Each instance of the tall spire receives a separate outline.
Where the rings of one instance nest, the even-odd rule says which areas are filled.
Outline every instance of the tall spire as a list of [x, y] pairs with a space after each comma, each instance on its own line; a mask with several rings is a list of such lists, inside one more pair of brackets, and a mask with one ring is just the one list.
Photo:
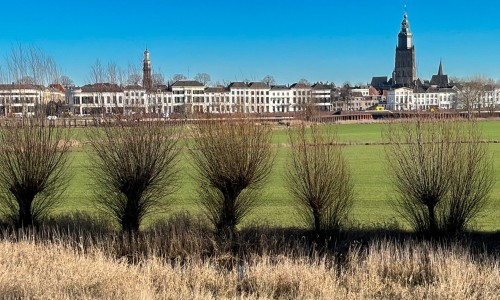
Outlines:
[[444, 74], [443, 71], [442, 60], [440, 60], [439, 68], [438, 70], [438, 74], [436, 75], [440, 76]]

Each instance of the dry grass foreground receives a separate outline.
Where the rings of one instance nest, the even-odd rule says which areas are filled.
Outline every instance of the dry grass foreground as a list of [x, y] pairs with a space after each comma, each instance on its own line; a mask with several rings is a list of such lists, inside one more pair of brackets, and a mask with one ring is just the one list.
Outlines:
[[282, 256], [261, 256], [249, 257], [246, 263], [234, 269], [228, 269], [219, 264], [220, 258], [214, 258], [204, 261], [172, 262], [166, 263], [153, 257], [138, 264], [130, 264], [123, 260], [111, 259], [96, 249], [84, 252], [60, 243], [36, 243], [28, 239], [18, 242], [0, 241], [0, 294], [3, 299], [21, 298], [54, 299], [221, 299], [229, 298], [248, 299], [453, 299], [498, 299], [500, 292], [500, 267], [498, 261], [490, 258], [472, 259], [470, 253], [460, 247], [435, 247], [423, 242], [416, 244], [407, 243], [402, 246], [386, 241], [372, 243], [365, 251], [352, 250], [348, 253], [346, 263], [340, 266], [325, 258], [294, 258]]

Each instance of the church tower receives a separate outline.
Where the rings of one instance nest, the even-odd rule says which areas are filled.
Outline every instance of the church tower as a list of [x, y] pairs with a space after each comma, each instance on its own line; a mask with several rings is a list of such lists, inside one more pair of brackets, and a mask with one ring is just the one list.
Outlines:
[[146, 48], [146, 50], [144, 53], [143, 68], [143, 88], [145, 88], [149, 92], [152, 88], [151, 66], [151, 62], [149, 52]]
[[405, 11], [402, 23], [401, 24], [401, 30], [398, 35], [398, 44], [396, 48], [395, 65], [393, 76], [393, 83], [396, 85], [408, 87], [413, 87], [416, 77], [415, 50], [413, 43], [413, 35], [410, 30], [410, 23], [409, 23], [406, 11]]

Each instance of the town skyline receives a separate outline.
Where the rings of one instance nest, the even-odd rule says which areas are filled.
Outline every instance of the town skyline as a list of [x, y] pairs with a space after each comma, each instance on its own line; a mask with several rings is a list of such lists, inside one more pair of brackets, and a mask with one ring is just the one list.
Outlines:
[[[238, 3], [221, 10], [224, 0], [212, 5], [194, 1], [190, 6], [199, 8], [186, 11], [187, 6], [177, 3], [168, 6], [167, 18], [162, 22], [159, 11], [166, 7], [160, 3], [146, 4], [156, 9], [147, 12], [147, 8], [135, 6], [115, 7], [116, 13], [107, 16], [104, 12], [112, 10], [113, 4], [102, 4], [92, 16], [96, 22], [84, 22], [83, 18], [69, 19], [72, 7], [57, 5], [60, 1], [50, 1], [54, 14], [61, 14], [65, 22], [55, 34], [56, 22], [48, 19], [34, 28], [32, 20], [15, 27], [0, 36], [1, 56], [7, 56], [11, 48], [20, 45], [35, 45], [53, 57], [65, 74], [72, 78], [76, 85], [90, 83], [90, 67], [99, 59], [102, 64], [113, 62], [125, 69], [128, 64], [141, 65], [143, 52], [146, 47], [150, 50], [153, 70], [163, 73], [167, 79], [176, 74], [183, 74], [189, 78], [203, 72], [211, 75], [213, 81], [258, 81], [271, 74], [279, 84], [293, 83], [304, 77], [311, 82], [330, 81], [339, 85], [348, 80], [351, 84], [368, 83], [373, 76], [390, 76], [393, 70], [396, 38], [404, 11], [403, 1], [391, 1], [381, 4], [366, 2], [334, 4], [320, 1], [313, 5], [275, 3], [262, 6], [260, 1], [255, 1], [253, 6], [244, 8]], [[429, 79], [436, 72], [441, 59], [446, 73], [451, 76], [462, 77], [483, 74], [496, 80], [500, 79], [500, 62], [495, 58], [500, 49], [498, 20], [493, 16], [497, 3], [481, 5], [482, 1], [476, 1], [476, 5], [467, 10], [465, 1], [455, 1], [453, 5], [433, 4], [429, 1], [407, 1], [407, 9], [416, 45], [417, 78]], [[27, 21], [37, 9], [47, 10], [36, 3], [23, 10], [15, 8], [21, 4], [9, 3], [11, 14], [5, 19], [5, 23], [23, 15]], [[134, 26], [123, 21], [132, 13], [131, 7], [138, 9], [133, 14]], [[171, 24], [189, 15], [189, 21]], [[255, 24], [248, 22], [253, 18], [263, 24]], [[212, 17], [218, 12], [224, 21]], [[91, 8], [93, 0], [87, 3]]]

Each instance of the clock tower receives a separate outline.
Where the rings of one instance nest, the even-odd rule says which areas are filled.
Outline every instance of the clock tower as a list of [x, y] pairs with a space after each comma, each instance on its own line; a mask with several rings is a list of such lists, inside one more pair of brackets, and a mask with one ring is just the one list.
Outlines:
[[144, 53], [143, 68], [143, 88], [145, 88], [149, 92], [152, 88], [151, 66], [151, 63], [149, 51], [146, 49]]
[[398, 35], [398, 44], [396, 48], [395, 65], [393, 76], [393, 82], [395, 85], [407, 87], [413, 87], [416, 77], [415, 50], [413, 43], [413, 35], [410, 30], [410, 23], [409, 23], [406, 11], [405, 11], [402, 23], [401, 24], [401, 30]]

